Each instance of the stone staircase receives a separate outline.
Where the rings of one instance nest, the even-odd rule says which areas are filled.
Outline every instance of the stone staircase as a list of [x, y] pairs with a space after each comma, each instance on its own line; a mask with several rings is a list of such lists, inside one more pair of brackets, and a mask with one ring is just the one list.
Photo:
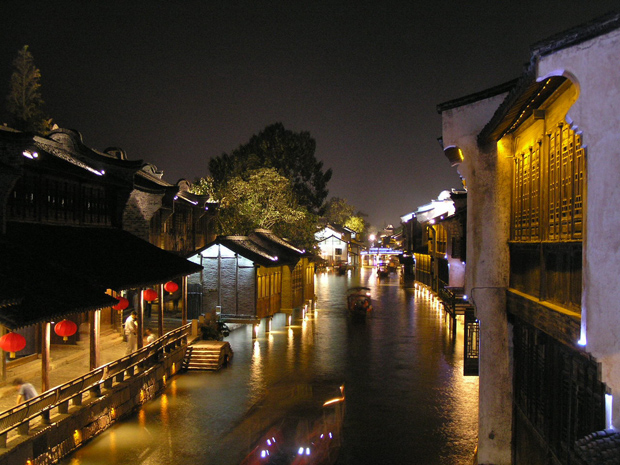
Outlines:
[[228, 342], [214, 341], [200, 341], [196, 343], [188, 346], [183, 363], [183, 368], [187, 370], [206, 370], [217, 371], [227, 364], [232, 358], [233, 352]]

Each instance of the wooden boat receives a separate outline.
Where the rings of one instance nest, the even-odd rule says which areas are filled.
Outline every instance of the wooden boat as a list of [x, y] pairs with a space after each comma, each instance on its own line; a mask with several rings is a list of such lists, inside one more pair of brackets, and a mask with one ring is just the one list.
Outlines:
[[366, 287], [354, 287], [347, 290], [347, 302], [348, 312], [350, 316], [361, 317], [365, 317], [372, 309], [372, 304], [370, 295], [370, 288]]

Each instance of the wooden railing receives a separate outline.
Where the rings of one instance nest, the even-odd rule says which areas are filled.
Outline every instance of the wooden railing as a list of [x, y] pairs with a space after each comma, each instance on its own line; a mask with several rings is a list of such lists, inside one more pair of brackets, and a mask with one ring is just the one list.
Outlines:
[[102, 397], [102, 386], [107, 389], [111, 389], [115, 383], [121, 383], [126, 375], [130, 377], [138, 373], [148, 372], [157, 362], [166, 358], [166, 354], [186, 343], [191, 330], [191, 322], [183, 326], [169, 332], [152, 343], [135, 352], [100, 367], [84, 375], [49, 390], [15, 407], [0, 413], [0, 448], [6, 448], [8, 434], [16, 429], [19, 435], [28, 435], [30, 421], [39, 419], [41, 424], [50, 424], [50, 416], [55, 408], [57, 414], [67, 414], [70, 400], [76, 406], [82, 405], [83, 394], [89, 393], [91, 397]]

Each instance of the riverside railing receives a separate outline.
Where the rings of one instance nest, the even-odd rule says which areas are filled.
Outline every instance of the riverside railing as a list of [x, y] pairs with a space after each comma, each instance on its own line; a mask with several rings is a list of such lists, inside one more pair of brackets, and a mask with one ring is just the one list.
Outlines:
[[15, 407], [0, 413], [0, 448], [6, 448], [8, 435], [14, 430], [20, 435], [28, 435], [30, 422], [39, 419], [41, 425], [49, 424], [51, 415], [55, 409], [57, 414], [68, 414], [70, 401], [75, 406], [82, 406], [83, 396], [87, 392], [92, 397], [102, 397], [102, 386], [106, 389], [111, 389], [115, 384], [123, 381], [126, 376], [132, 377], [136, 374], [145, 372], [156, 363], [165, 359], [166, 354], [185, 344], [191, 331], [191, 322], [183, 326], [169, 332], [150, 344], [135, 352], [100, 367], [84, 375], [49, 390]]

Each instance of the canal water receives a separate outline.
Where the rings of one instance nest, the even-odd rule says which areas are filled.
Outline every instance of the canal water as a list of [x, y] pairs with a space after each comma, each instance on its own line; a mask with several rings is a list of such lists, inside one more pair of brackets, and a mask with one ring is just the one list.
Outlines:
[[[456, 333], [438, 303], [426, 292], [402, 287], [396, 274], [379, 280], [374, 269], [364, 269], [359, 273], [345, 276], [318, 274], [316, 278], [317, 305], [305, 321], [297, 320], [287, 328], [283, 314], [274, 318], [271, 333], [260, 332], [254, 341], [249, 327], [236, 330], [227, 338], [235, 353], [230, 366], [218, 372], [187, 372], [171, 380], [165, 394], [144, 406], [134, 417], [114, 426], [63, 461], [64, 465], [129, 464], [156, 465], [186, 463], [217, 465], [239, 465], [264, 429], [293, 414], [297, 400], [312, 398], [327, 399], [339, 393], [339, 386], [344, 383], [346, 400], [342, 445], [337, 464], [390, 464], [453, 465], [470, 464], [476, 444], [478, 404], [478, 378], [463, 376], [463, 323], [458, 321]], [[346, 314], [346, 289], [358, 285], [370, 286], [374, 308], [366, 322], [349, 321]]]

